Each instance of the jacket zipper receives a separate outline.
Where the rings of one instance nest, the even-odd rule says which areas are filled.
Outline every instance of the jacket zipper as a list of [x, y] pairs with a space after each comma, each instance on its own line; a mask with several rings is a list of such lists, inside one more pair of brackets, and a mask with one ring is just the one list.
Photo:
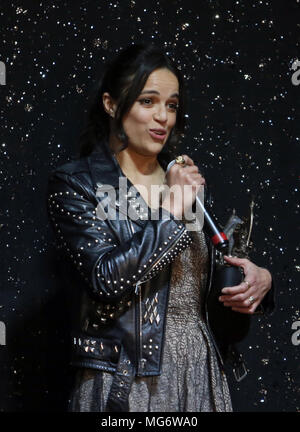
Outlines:
[[[150, 278], [145, 281], [138, 281], [135, 285], [135, 294], [138, 295], [138, 335], [139, 333], [138, 342], [138, 361], [137, 376], [141, 375], [145, 367], [146, 363], [146, 359], [142, 358], [142, 305], [141, 284], [147, 282], [153, 278]], [[165, 257], [169, 250], [173, 247], [178, 243], [182, 236], [180, 236], [172, 246], [169, 246], [162, 256], [153, 262], [150, 268], [143, 277], [150, 273], [153, 268]], [[130, 228], [132, 235], [136, 232], [135, 231], [131, 220], [129, 219]]]
[[[135, 286], [135, 294], [138, 295], [138, 303], [137, 307], [138, 313], [137, 312], [138, 320], [138, 347], [137, 351], [138, 355], [137, 362], [137, 376], [141, 375], [143, 370], [145, 366], [146, 360], [142, 358], [142, 303], [141, 286], [142, 282], [138, 281]], [[130, 228], [132, 235], [136, 232], [135, 231], [131, 220], [129, 219]]]
[[138, 331], [139, 335], [138, 342], [138, 352], [139, 354], [138, 361], [137, 376], [142, 375], [142, 373], [144, 369], [146, 364], [146, 360], [143, 358], [142, 351], [142, 300], [141, 287], [141, 283], [137, 283], [136, 286], [136, 290], [138, 290]]

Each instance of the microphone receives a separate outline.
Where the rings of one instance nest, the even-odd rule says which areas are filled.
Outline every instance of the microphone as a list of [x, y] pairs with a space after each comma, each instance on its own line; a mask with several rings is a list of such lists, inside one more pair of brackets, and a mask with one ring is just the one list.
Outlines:
[[[226, 235], [220, 228], [215, 220], [215, 218], [207, 212], [199, 196], [196, 194], [196, 202], [200, 209], [203, 211], [204, 215], [205, 222], [203, 229], [209, 237], [215, 248], [218, 250], [226, 253], [229, 243], [228, 239]], [[166, 175], [170, 169], [177, 161], [173, 160], [167, 165]]]
[[196, 194], [196, 200], [197, 204], [201, 209], [204, 214], [205, 223], [203, 229], [209, 237], [213, 244], [216, 249], [223, 252], [227, 253], [227, 250], [229, 243], [228, 239], [226, 235], [220, 228], [214, 218], [208, 213], [203, 204], [199, 196]]

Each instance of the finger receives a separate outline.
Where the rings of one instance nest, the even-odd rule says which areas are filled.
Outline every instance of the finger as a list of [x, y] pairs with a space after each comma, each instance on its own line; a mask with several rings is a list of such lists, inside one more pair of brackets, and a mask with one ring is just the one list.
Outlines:
[[191, 183], [195, 182], [197, 184], [202, 184], [204, 180], [203, 177], [198, 174], [194, 173], [190, 173], [186, 175], [186, 179]]
[[233, 265], [239, 266], [243, 268], [243, 269], [249, 265], [250, 261], [246, 258], [241, 258], [230, 256], [224, 255], [224, 257], [225, 261]]
[[[240, 293], [244, 293], [248, 291], [250, 289], [248, 285], [243, 280], [240, 284], [232, 287], [225, 287], [221, 290], [222, 294], [226, 294], [235, 295]], [[251, 282], [249, 282], [250, 286], [252, 286]]]
[[252, 286], [251, 288], [230, 294], [229, 293], [227, 294], [222, 295], [218, 298], [222, 301], [237, 301], [242, 302], [246, 300], [251, 296], [255, 297], [256, 289], [256, 288]]
[[[259, 301], [257, 295], [255, 298], [255, 295], [253, 295], [248, 297], [244, 300], [242, 301], [235, 301], [227, 299], [225, 299], [222, 303], [228, 307], [232, 307], [237, 308], [247, 309], [251, 308], [253, 304], [257, 303]], [[252, 296], [252, 301], [251, 299]]]
[[184, 158], [186, 165], [194, 165], [194, 164], [193, 160], [187, 155], [185, 154], [181, 156]]
[[187, 173], [195, 173], [199, 174], [199, 170], [197, 166], [195, 165], [187, 165], [183, 167], [185, 168], [184, 172]]
[[255, 302], [248, 308], [244, 308], [232, 307], [232, 310], [238, 312], [246, 314], [254, 314], [255, 311], [259, 303], [260, 302]]
[[199, 185], [204, 185], [206, 182], [204, 178], [200, 175], [196, 174], [191, 174], [190, 177], [191, 183]]
[[223, 304], [224, 306], [234, 308], [248, 309], [250, 308], [252, 304], [247, 301], [243, 302], [239, 302], [225, 301]]

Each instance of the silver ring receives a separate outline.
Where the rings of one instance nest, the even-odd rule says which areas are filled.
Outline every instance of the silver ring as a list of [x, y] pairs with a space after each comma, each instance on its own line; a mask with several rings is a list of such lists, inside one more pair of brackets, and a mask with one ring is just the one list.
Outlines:
[[243, 282], [246, 283], [248, 290], [251, 286], [251, 285], [248, 281], [244, 280]]
[[249, 303], [252, 304], [255, 300], [256, 299], [252, 296], [251, 295], [248, 299]]

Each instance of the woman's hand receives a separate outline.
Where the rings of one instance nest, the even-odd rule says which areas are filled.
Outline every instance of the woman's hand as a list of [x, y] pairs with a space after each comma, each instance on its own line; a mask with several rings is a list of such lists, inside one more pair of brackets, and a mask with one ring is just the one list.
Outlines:
[[235, 311], [248, 314], [253, 314], [258, 306], [261, 302], [266, 294], [271, 289], [272, 278], [270, 273], [266, 268], [259, 267], [247, 259], [243, 259], [234, 257], [223, 256], [228, 264], [242, 267], [245, 275], [244, 280], [241, 284], [231, 287], [226, 287], [222, 289], [222, 294], [218, 299], [223, 302], [224, 306], [230, 307]]
[[172, 213], [177, 217], [181, 219], [186, 210], [190, 209], [196, 198], [196, 196], [201, 186], [205, 184], [205, 180], [199, 172], [198, 168], [190, 157], [186, 155], [182, 155], [185, 161], [185, 165], [175, 164], [172, 166], [167, 174], [167, 184], [171, 190], [170, 194], [170, 189], [164, 190], [163, 198], [161, 206], [163, 207]]

